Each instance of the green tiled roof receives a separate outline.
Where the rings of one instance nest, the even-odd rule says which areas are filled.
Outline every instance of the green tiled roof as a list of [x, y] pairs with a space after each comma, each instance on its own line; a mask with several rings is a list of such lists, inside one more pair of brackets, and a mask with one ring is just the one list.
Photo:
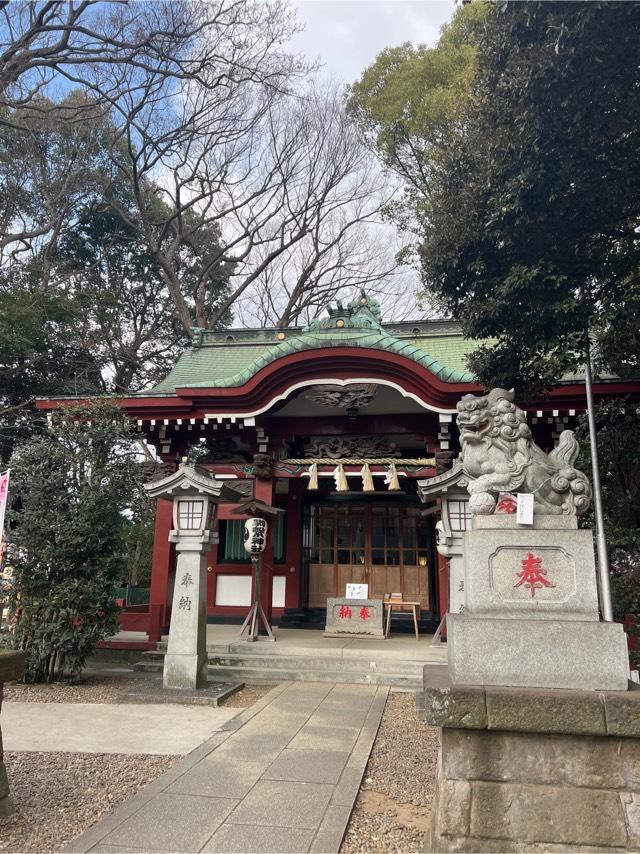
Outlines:
[[144, 395], [173, 394], [176, 388], [222, 388], [242, 386], [262, 368], [287, 355], [308, 350], [324, 350], [334, 347], [368, 348], [403, 355], [428, 370], [444, 382], [473, 382], [475, 377], [465, 369], [465, 355], [477, 347], [477, 342], [464, 339], [458, 325], [451, 321], [422, 321], [382, 324], [374, 300], [368, 305], [362, 303], [364, 297], [344, 308], [339, 303], [337, 308], [329, 308], [329, 317], [312, 323], [306, 328], [243, 330], [226, 330], [222, 332], [206, 332], [194, 329], [194, 345], [182, 354], [168, 376], [151, 390], [140, 393]]

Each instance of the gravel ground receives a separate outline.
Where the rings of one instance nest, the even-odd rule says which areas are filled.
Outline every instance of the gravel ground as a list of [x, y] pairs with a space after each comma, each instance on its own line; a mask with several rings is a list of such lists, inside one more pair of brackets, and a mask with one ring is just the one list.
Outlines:
[[[4, 702], [58, 703], [82, 703], [111, 704], [120, 702], [123, 693], [142, 682], [158, 683], [158, 675], [141, 672], [126, 672], [111, 673], [103, 671], [85, 671], [79, 684], [73, 685], [62, 683], [27, 685], [16, 683], [4, 683]], [[273, 685], [265, 686], [248, 686], [233, 695], [221, 704], [230, 707], [249, 707], [272, 689]]]
[[[170, 768], [181, 756], [165, 756], [30, 752], [5, 752], [4, 756], [13, 800], [17, 808], [16, 814], [0, 822], [0, 852], [53, 852], [58, 850], [105, 815], [132, 796], [135, 792]], [[85, 671], [79, 684], [54, 683], [50, 685], [28, 685], [9, 683], [4, 684], [4, 702], [61, 703], [118, 703], [122, 694], [136, 682], [153, 680], [153, 675], [128, 671], [124, 666]], [[248, 686], [231, 696], [223, 705], [242, 708], [250, 706], [274, 687], [269, 686]]]
[[275, 685], [266, 685], [254, 686], [248, 685], [243, 689], [233, 694], [227, 699], [220, 703], [221, 706], [236, 708], [244, 708], [252, 705], [268, 693]]
[[433, 796], [439, 744], [438, 730], [423, 723], [417, 718], [415, 693], [391, 692], [388, 698], [385, 710], [341, 849], [342, 854], [353, 854], [381, 852], [401, 852], [405, 854], [421, 851], [430, 816], [430, 810]]
[[[11, 852], [48, 852], [57, 850], [173, 765], [179, 757], [49, 753], [5, 753], [11, 790], [19, 813], [0, 823], [0, 851]], [[438, 730], [418, 721], [414, 692], [391, 692], [385, 710], [341, 849], [342, 854], [375, 854], [382, 852], [420, 853], [430, 815], [439, 743]], [[148, 674], [120, 671], [116, 672], [86, 672], [80, 684], [27, 685], [5, 684], [5, 701], [48, 702], [115, 703], [134, 680], [148, 678]], [[273, 686], [249, 686], [231, 696], [223, 705], [234, 707], [248, 707], [265, 695]]]
[[18, 752], [6, 752], [4, 756], [13, 800], [18, 810], [13, 816], [0, 821], [0, 850], [8, 852], [53, 852], [58, 850], [106, 814], [135, 794], [135, 792], [167, 770], [181, 757], [177, 756]]
[[85, 671], [78, 684], [70, 685], [66, 683], [36, 684], [4, 683], [4, 702], [59, 703], [83, 703], [110, 704], [119, 702], [121, 694], [141, 678], [145, 678], [148, 674], [131, 672], [125, 673], [110, 673]]

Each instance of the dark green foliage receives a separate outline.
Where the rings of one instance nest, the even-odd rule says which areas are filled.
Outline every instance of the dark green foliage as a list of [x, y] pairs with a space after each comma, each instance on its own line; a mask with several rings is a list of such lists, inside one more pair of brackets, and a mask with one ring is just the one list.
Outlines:
[[426, 289], [444, 310], [462, 321], [469, 336], [497, 338], [497, 344], [474, 355], [472, 366], [484, 382], [528, 389], [543, 387], [578, 365], [584, 357], [584, 329], [589, 326], [601, 341], [600, 353], [607, 366], [637, 368], [640, 345], [636, 334], [640, 248], [638, 236], [640, 185], [640, 68], [638, 61], [640, 10], [639, 3], [602, 3], [510, 2], [493, 5], [478, 50], [477, 70], [466, 114], [440, 151], [422, 221], [420, 253]]
[[[383, 50], [348, 91], [347, 110], [357, 123], [364, 140], [386, 166], [393, 170], [404, 181], [404, 197], [386, 210], [389, 217], [405, 232], [419, 230], [424, 207], [428, 203], [431, 181], [438, 166], [440, 148], [451, 138], [464, 115], [476, 66], [477, 46], [488, 12], [488, 6], [480, 1], [458, 7], [451, 21], [444, 28], [436, 47], [406, 44]], [[403, 254], [404, 261], [411, 255], [410, 251]]]
[[15, 444], [31, 434], [34, 398], [38, 395], [63, 394], [101, 390], [102, 383], [95, 357], [81, 342], [77, 334], [78, 317], [76, 307], [63, 293], [42, 291], [38, 265], [34, 263], [15, 268], [0, 277], [0, 462], [7, 464]]
[[112, 389], [118, 392], [137, 390], [167, 374], [186, 338], [177, 320], [160, 270], [149, 249], [141, 240], [138, 232], [106, 202], [80, 208], [72, 225], [62, 237], [52, 260], [52, 278], [57, 288], [67, 294], [76, 309], [77, 319], [75, 334], [80, 342], [93, 353], [104, 374], [103, 386], [105, 391]]
[[114, 402], [98, 402], [93, 405], [54, 411], [50, 428], [40, 432], [13, 457], [11, 491], [13, 509], [9, 516], [12, 543], [10, 561], [13, 567], [14, 583], [10, 607], [15, 613], [12, 641], [15, 647], [29, 651], [25, 680], [35, 681], [77, 677], [87, 657], [94, 652], [98, 641], [117, 631], [115, 589], [126, 574], [129, 549], [127, 534], [131, 526], [131, 508], [145, 502], [138, 476], [141, 468], [136, 459], [128, 421]]
[[[634, 614], [640, 621], [640, 417], [639, 404], [630, 400], [608, 400], [596, 405], [596, 422], [604, 511], [612, 579], [612, 590], [615, 618], [621, 620], [628, 614]], [[577, 435], [581, 445], [580, 468], [589, 472], [591, 465], [589, 436], [586, 416], [583, 416]], [[594, 527], [593, 513], [586, 521], [589, 527]]]
[[[121, 584], [127, 584], [136, 587], [140, 585], [149, 585], [151, 578], [151, 569], [155, 527], [155, 502], [145, 501], [143, 495], [131, 508], [131, 514], [125, 536], [126, 557], [123, 572], [121, 576]], [[148, 603], [148, 597], [144, 601]]]

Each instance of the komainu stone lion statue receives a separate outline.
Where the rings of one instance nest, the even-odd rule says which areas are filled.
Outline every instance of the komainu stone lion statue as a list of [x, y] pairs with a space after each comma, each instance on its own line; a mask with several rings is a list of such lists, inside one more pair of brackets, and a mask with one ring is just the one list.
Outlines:
[[514, 402], [514, 392], [496, 388], [483, 396], [465, 395], [457, 405], [463, 470], [469, 478], [470, 508], [473, 513], [484, 515], [494, 513], [498, 492], [513, 492], [534, 493], [534, 514], [581, 514], [589, 508], [591, 497], [591, 488], [587, 477], [573, 466], [578, 454], [579, 447], [573, 431], [565, 429], [560, 436], [557, 447], [547, 455], [534, 441], [524, 413]]

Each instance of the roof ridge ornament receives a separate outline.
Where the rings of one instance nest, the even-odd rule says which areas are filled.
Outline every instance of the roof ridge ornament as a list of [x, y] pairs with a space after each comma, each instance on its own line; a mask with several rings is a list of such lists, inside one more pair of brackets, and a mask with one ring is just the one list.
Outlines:
[[195, 326], [191, 328], [191, 345], [193, 349], [199, 349], [203, 346], [204, 332], [205, 332], [204, 328]]
[[341, 299], [337, 299], [335, 307], [328, 303], [327, 308], [328, 317], [316, 319], [310, 322], [303, 332], [309, 332], [338, 329], [355, 330], [359, 329], [368, 330], [382, 331], [380, 305], [378, 301], [368, 296], [363, 288], [358, 296], [345, 306]]

